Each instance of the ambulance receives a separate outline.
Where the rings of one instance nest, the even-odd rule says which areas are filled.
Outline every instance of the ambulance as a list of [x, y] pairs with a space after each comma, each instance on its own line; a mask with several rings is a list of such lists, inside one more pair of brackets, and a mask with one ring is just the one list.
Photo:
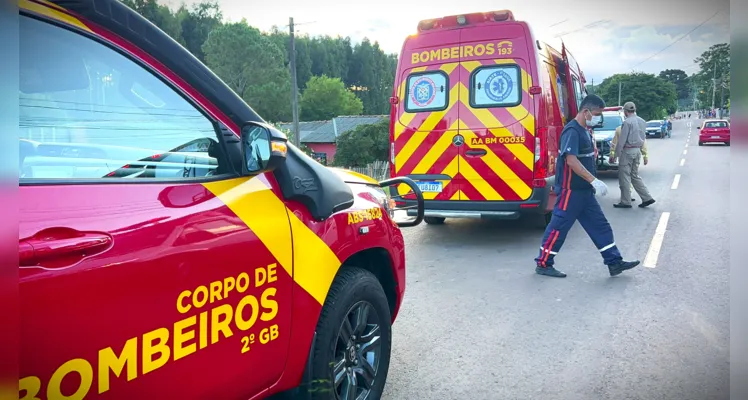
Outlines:
[[416, 184], [403, 177], [380, 182], [349, 171], [326, 168], [287, 142], [286, 136], [266, 122], [227, 85], [175, 40], [118, 0], [18, 0], [19, 88], [3, 94], [19, 97], [19, 156], [18, 265], [19, 353], [17, 359], [18, 385], [0, 387], [4, 397], [27, 400], [136, 399], [265, 399], [272, 395], [306, 399], [381, 398], [386, 382], [393, 340], [391, 327], [401, 307], [405, 289], [405, 244], [400, 227], [418, 225], [424, 214], [410, 221], [393, 219], [394, 207], [386, 192], [390, 185], [407, 184], [423, 202]]
[[[510, 10], [448, 16], [420, 21], [416, 33], [406, 38], [398, 63], [391, 105], [390, 144], [390, 170], [393, 177], [410, 177], [418, 184], [425, 198], [425, 221], [429, 224], [441, 224], [448, 218], [488, 218], [515, 219], [527, 214], [543, 228], [549, 222], [556, 195], [552, 190], [560, 135], [565, 123], [575, 116], [586, 92], [584, 75], [575, 59], [564, 45], [559, 51], [536, 39], [529, 23], [516, 19]], [[397, 187], [398, 204], [410, 205], [415, 201], [406, 185]]]

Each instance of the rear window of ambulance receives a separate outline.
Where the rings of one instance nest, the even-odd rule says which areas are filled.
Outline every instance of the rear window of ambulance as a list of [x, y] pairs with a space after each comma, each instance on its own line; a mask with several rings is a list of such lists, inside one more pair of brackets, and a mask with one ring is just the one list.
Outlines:
[[445, 110], [449, 101], [449, 77], [442, 71], [430, 71], [424, 72], [414, 73], [408, 76], [406, 84], [406, 92], [405, 111], [411, 113], [440, 111]]
[[476, 108], [503, 107], [512, 107], [521, 103], [522, 99], [522, 86], [521, 75], [519, 66], [512, 64], [501, 64], [503, 65], [486, 66], [478, 68], [471, 74], [470, 102], [471, 107]]

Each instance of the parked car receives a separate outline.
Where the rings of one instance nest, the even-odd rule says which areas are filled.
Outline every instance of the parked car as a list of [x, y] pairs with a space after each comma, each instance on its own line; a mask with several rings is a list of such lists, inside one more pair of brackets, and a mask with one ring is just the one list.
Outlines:
[[729, 121], [722, 119], [717, 120], [707, 120], [703, 122], [702, 126], [698, 127], [699, 133], [699, 146], [703, 146], [706, 143], [723, 143], [728, 146], [730, 146], [730, 125]]
[[611, 148], [611, 143], [615, 135], [616, 129], [622, 126], [624, 118], [622, 107], [615, 107], [605, 108], [602, 115], [603, 117], [601, 125], [594, 128], [594, 134], [598, 150], [597, 167], [598, 172], [618, 169], [618, 162], [611, 163], [609, 159]]

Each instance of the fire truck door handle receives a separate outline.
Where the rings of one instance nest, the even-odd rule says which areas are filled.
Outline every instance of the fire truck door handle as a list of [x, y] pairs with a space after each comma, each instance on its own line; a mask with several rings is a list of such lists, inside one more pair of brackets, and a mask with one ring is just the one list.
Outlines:
[[473, 149], [465, 151], [465, 155], [471, 157], [481, 157], [487, 154], [487, 151], [484, 149]]
[[111, 247], [113, 240], [108, 234], [97, 232], [82, 232], [67, 228], [54, 228], [37, 233], [32, 237], [19, 241], [19, 266], [47, 266], [49, 261], [51, 267], [63, 267], [75, 263], [85, 257], [105, 251]]

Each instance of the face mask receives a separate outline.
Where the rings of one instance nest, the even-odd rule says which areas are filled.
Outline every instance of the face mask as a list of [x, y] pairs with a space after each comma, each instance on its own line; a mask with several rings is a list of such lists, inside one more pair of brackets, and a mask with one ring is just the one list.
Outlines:
[[591, 115], [592, 120], [585, 120], [587, 126], [592, 127], [596, 126], [600, 122], [601, 118], [601, 116], [597, 116]]

